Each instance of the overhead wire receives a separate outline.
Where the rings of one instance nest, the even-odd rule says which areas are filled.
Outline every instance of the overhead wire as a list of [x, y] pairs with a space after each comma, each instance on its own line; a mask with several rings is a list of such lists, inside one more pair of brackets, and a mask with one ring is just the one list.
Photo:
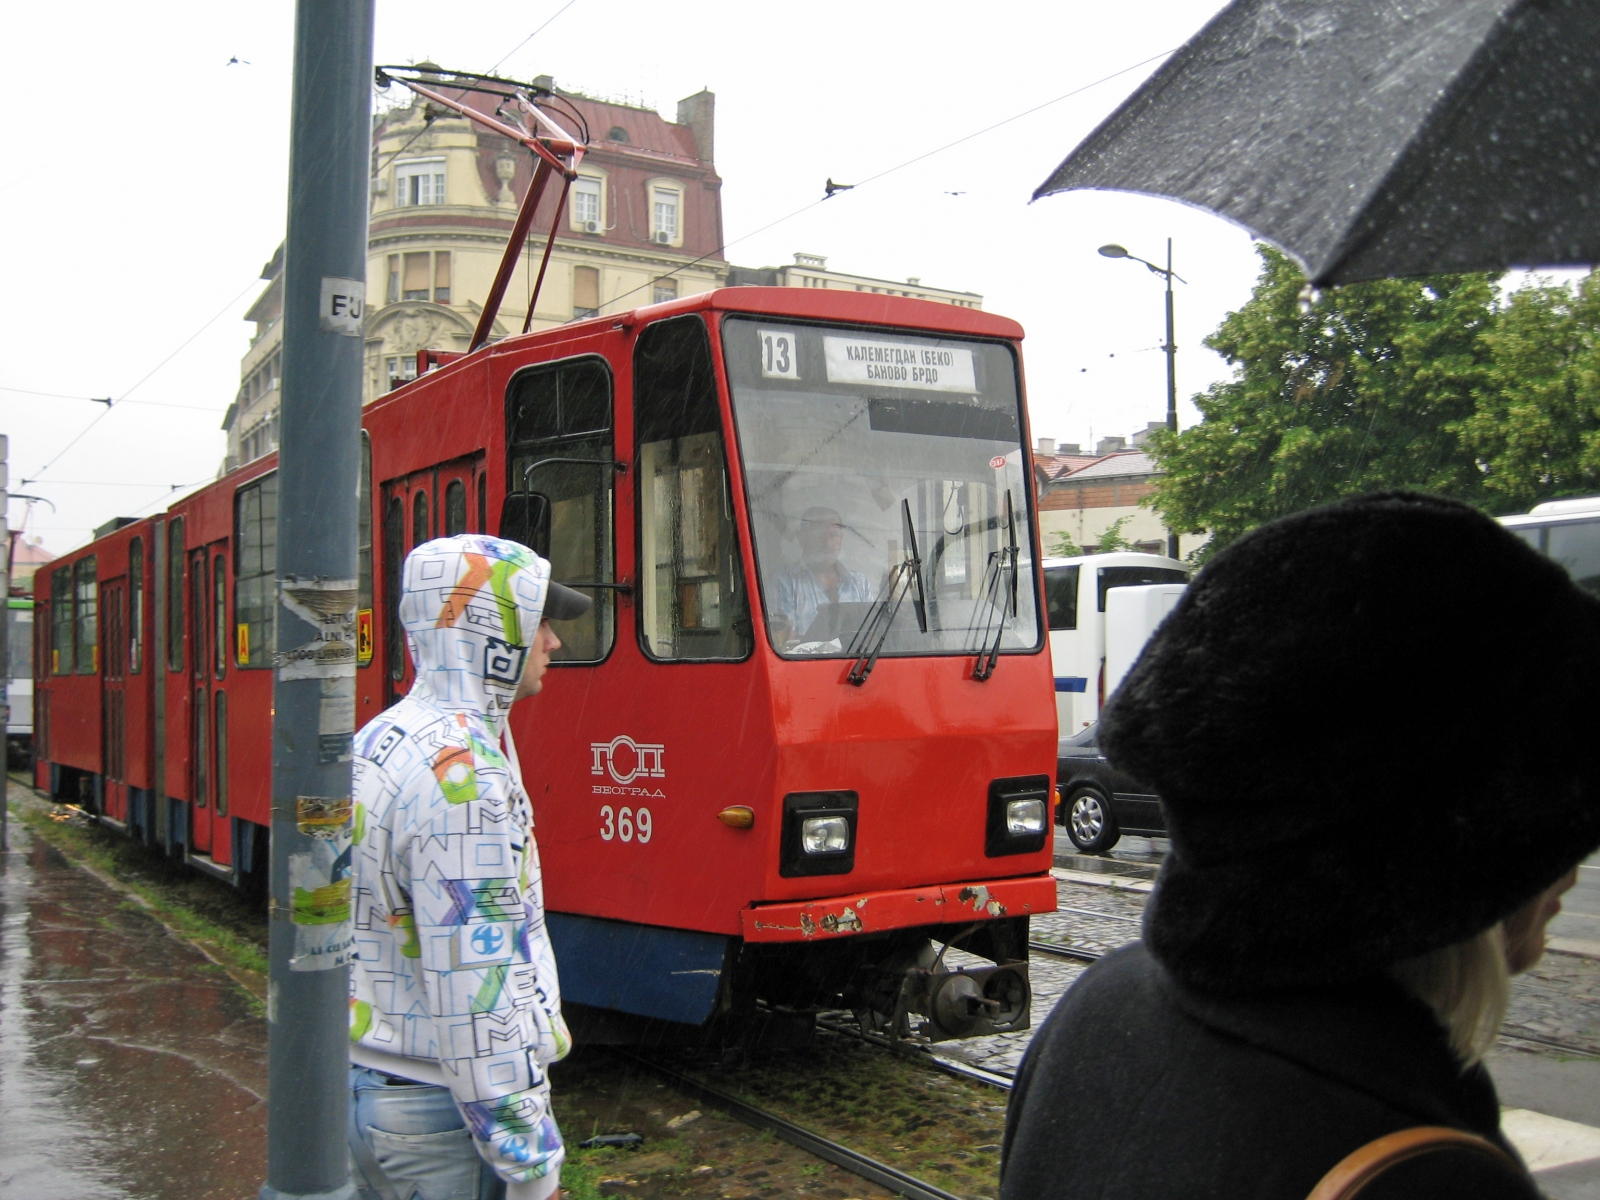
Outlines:
[[545, 28], [576, 3], [578, 0], [570, 0], [548, 18], [521, 42], [490, 67], [487, 73], [491, 73], [517, 53]]
[[[0, 386], [0, 392], [60, 399], [85, 401], [108, 405], [113, 403], [112, 398], [53, 393], [5, 386]], [[204, 412], [220, 415], [226, 410], [207, 406], [184, 405], [167, 402], [137, 399], [127, 399], [114, 402]]]
[[136, 382], [128, 388], [91, 421], [64, 447], [42, 466], [29, 474], [24, 483], [31, 482], [38, 479], [75, 446], [91, 431], [135, 391], [142, 386], [223, 316], [258, 283], [260, 279], [253, 279], [233, 297], [216, 313]]
[[[1006, 125], [1010, 124], [1171, 55], [1178, 48], [1174, 47], [1118, 70], [1060, 95], [951, 141], [863, 179], [848, 189], [838, 189], [760, 227], [723, 243], [713, 250], [675, 268], [660, 278], [669, 278], [721, 254], [729, 248], [795, 218], [846, 191], [853, 191]], [[612, 303], [652, 287], [655, 282], [651, 281], [613, 298]]]

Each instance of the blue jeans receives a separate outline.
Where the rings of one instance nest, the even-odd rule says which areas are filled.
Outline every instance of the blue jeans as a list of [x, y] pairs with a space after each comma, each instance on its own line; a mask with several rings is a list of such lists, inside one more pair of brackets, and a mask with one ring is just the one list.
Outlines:
[[352, 1177], [363, 1200], [503, 1200], [505, 1186], [479, 1154], [448, 1089], [421, 1084], [396, 1085], [386, 1082], [390, 1077], [365, 1068], [350, 1067], [351, 1102], [348, 1134], [354, 1163]]

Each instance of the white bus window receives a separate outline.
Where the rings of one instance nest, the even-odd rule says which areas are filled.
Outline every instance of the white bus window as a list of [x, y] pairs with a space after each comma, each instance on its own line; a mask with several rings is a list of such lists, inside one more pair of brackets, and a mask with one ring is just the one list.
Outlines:
[[1078, 565], [1058, 567], [1048, 567], [1044, 570], [1048, 626], [1052, 630], [1075, 630], [1077, 626], [1077, 606], [1080, 569]]
[[1547, 528], [1547, 554], [1562, 565], [1580, 587], [1592, 594], [1600, 595], [1600, 521], [1587, 521], [1578, 523], [1552, 525]]

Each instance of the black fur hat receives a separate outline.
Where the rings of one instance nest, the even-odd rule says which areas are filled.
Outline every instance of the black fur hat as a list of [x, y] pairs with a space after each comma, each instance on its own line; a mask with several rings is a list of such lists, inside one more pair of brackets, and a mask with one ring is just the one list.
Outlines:
[[1161, 627], [1102, 714], [1101, 744], [1113, 765], [1150, 785], [1163, 798], [1172, 844], [1144, 923], [1149, 948], [1175, 975], [1194, 986], [1227, 991], [1340, 982], [1470, 937], [1517, 909], [1600, 845], [1600, 602], [1575, 587], [1563, 569], [1477, 510], [1455, 502], [1396, 491], [1297, 513], [1262, 527], [1215, 555]]

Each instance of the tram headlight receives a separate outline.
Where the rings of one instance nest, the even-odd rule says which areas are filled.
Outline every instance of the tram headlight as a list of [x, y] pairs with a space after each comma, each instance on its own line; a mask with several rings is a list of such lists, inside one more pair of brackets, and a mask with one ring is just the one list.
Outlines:
[[858, 796], [854, 791], [794, 792], [783, 798], [783, 827], [780, 851], [780, 874], [787, 877], [850, 873], [854, 869], [855, 843]]
[[847, 820], [842, 816], [805, 818], [801, 825], [801, 844], [803, 852], [809, 855], [841, 853], [849, 849], [850, 832]]
[[1044, 800], [1036, 798], [1028, 798], [1007, 801], [1005, 811], [1007, 833], [1013, 837], [1043, 834], [1046, 827], [1046, 806]]
[[988, 858], [1036, 852], [1045, 848], [1049, 834], [1051, 780], [1046, 774], [996, 779], [989, 786], [985, 835], [985, 852]]

